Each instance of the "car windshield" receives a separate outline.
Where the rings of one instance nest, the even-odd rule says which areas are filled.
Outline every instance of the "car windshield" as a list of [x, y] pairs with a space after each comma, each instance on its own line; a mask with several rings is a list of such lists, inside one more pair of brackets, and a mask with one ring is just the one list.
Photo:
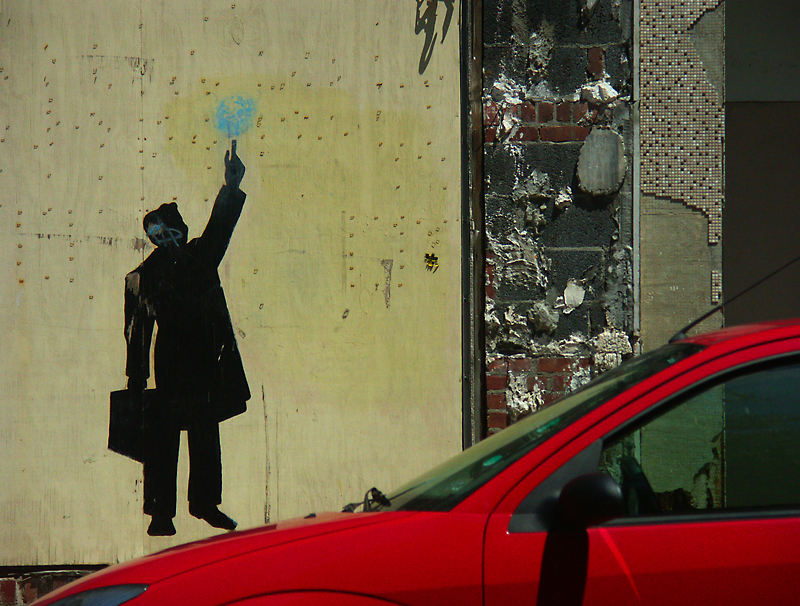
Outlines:
[[589, 382], [579, 390], [536, 412], [470, 448], [389, 494], [392, 510], [436, 511], [449, 510], [506, 468], [559, 431], [630, 387], [702, 349], [699, 345], [677, 343], [665, 346], [629, 360]]

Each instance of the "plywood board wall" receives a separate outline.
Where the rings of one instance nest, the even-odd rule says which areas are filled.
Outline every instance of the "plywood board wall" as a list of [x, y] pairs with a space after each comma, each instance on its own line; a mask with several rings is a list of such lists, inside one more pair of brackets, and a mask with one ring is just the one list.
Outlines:
[[0, 224], [3, 232], [0, 271], [0, 566], [114, 562], [217, 532], [186, 512], [187, 452], [183, 443], [179, 461], [177, 533], [173, 538], [148, 538], [142, 507], [141, 465], [106, 449], [110, 391], [125, 388], [124, 277], [154, 250], [142, 228], [142, 216], [163, 203], [176, 202], [193, 238], [202, 232], [224, 177], [224, 156], [234, 137], [247, 171], [240, 187], [248, 197], [219, 272], [252, 395], [247, 412], [222, 423], [223, 508], [245, 528], [317, 510], [338, 509], [375, 485], [387, 491], [461, 449], [460, 154], [458, 7], [451, 2], [244, 0], [135, 0], [1, 0], [0, 7]]

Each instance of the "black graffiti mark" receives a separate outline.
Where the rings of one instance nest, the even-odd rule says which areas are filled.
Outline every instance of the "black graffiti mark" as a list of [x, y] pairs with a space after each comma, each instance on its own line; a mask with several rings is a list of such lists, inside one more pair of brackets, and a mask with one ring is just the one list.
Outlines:
[[246, 194], [238, 189], [246, 168], [236, 154], [236, 140], [225, 156], [225, 182], [215, 200], [209, 220], [201, 236], [188, 241], [188, 229], [175, 203], [164, 204], [146, 215], [143, 222], [144, 231], [156, 248], [138, 267], [125, 277], [125, 334], [127, 346], [128, 393], [144, 395], [150, 373], [151, 345], [154, 329], [158, 327], [153, 354], [156, 393], [140, 398], [143, 408], [143, 428], [132, 428], [145, 434], [141, 459], [144, 465], [144, 513], [153, 517], [148, 533], [152, 535], [168, 535], [176, 533], [171, 519], [176, 515], [176, 480], [180, 432], [187, 430], [190, 456], [189, 513], [216, 527], [231, 529], [237, 524], [217, 509], [222, 497], [219, 422], [245, 412], [250, 393], [218, 271], [243, 208]]
[[425, 254], [425, 259], [426, 267], [428, 271], [432, 271], [434, 274], [438, 270], [439, 266], [439, 258], [435, 254], [431, 253], [429, 254]]
[[[416, 9], [415, 34], [418, 35], [424, 31], [425, 37], [419, 63], [419, 73], [423, 74], [427, 68], [433, 53], [437, 36], [436, 30], [436, 25], [437, 9], [439, 0], [416, 0]], [[442, 26], [442, 38], [441, 42], [443, 44], [448, 32], [454, 11], [454, 0], [440, 0], [445, 4], [446, 10]], [[423, 4], [427, 4], [424, 12], [420, 12]]]

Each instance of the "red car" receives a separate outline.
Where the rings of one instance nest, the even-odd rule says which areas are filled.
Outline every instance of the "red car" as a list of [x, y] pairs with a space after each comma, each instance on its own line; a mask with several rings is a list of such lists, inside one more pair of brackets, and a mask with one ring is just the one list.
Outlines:
[[676, 342], [625, 362], [573, 394], [507, 428], [388, 495], [372, 489], [356, 512], [319, 514], [181, 546], [103, 570], [45, 596], [37, 605], [93, 606], [190, 604], [194, 606], [426, 605], [489, 606], [516, 604], [794, 604], [800, 603], [800, 320], [726, 329]]

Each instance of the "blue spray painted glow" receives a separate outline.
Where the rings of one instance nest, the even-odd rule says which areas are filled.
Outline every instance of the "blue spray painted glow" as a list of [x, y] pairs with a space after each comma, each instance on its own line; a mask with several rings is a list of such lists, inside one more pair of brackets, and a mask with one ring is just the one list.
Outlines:
[[167, 227], [159, 218], [158, 222], [152, 223], [148, 226], [146, 231], [152, 242], [158, 246], [163, 246], [172, 243], [178, 247], [178, 242], [184, 235], [182, 231], [178, 229]]
[[256, 103], [254, 99], [241, 96], [231, 96], [221, 101], [217, 108], [215, 119], [216, 125], [219, 130], [232, 138], [239, 136], [251, 128], [254, 122], [256, 110]]

